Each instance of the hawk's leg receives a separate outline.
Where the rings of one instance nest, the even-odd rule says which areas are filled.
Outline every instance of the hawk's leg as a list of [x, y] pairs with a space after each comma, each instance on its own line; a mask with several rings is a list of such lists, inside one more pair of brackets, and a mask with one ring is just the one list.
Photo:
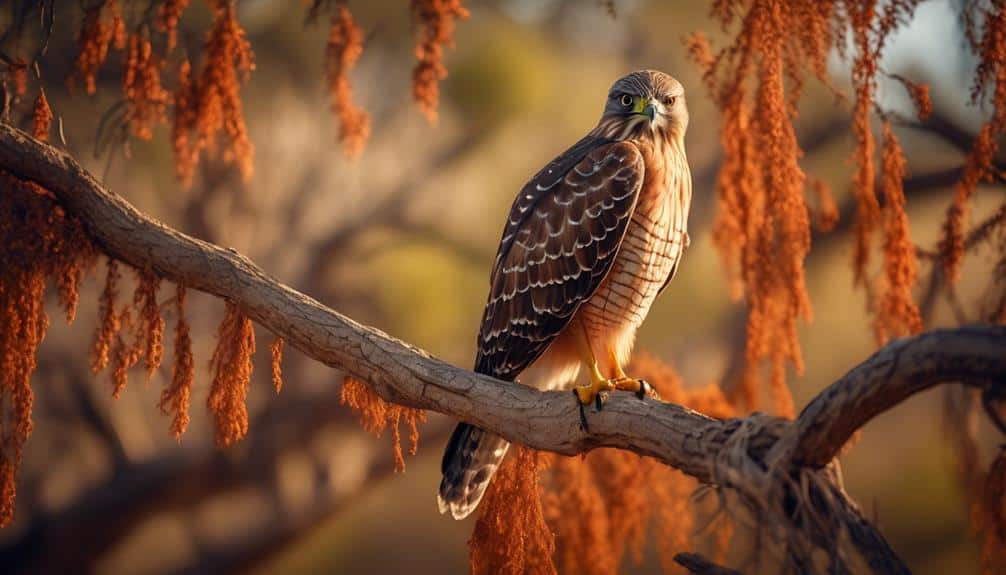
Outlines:
[[[601, 372], [585, 331], [579, 330], [578, 345], [583, 363], [587, 366], [591, 382], [587, 385], [575, 387], [574, 392], [583, 407], [594, 403], [598, 412], [602, 409], [604, 393], [614, 389], [629, 391], [641, 399], [647, 396], [657, 397], [656, 393], [646, 381], [627, 376], [613, 351], [609, 350], [608, 355], [610, 364], [613, 368], [614, 377], [608, 378]], [[581, 424], [586, 418], [581, 417]]]
[[590, 383], [583, 386], [578, 386], [574, 389], [574, 393], [580, 402], [582, 407], [594, 403], [599, 411], [602, 406], [602, 398], [601, 393], [609, 391], [614, 388], [614, 380], [605, 377], [601, 372], [585, 331], [581, 327], [577, 332], [577, 346], [583, 363], [587, 366]]

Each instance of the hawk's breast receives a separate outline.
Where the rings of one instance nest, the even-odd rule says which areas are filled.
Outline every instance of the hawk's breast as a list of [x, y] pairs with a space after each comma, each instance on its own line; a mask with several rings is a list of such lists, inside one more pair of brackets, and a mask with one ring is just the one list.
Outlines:
[[687, 220], [691, 191], [691, 181], [685, 156], [668, 146], [663, 155], [659, 156], [641, 146], [646, 162], [646, 173], [638, 202], [610, 272], [594, 294], [582, 306], [578, 315], [592, 342], [606, 342], [622, 362], [627, 361], [635, 331], [643, 321], [657, 295], [675, 270], [687, 242]]

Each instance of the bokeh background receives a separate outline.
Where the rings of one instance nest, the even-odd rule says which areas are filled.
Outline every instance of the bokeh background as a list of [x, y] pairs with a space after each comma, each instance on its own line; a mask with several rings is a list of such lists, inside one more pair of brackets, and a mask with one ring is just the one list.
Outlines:
[[[176, 184], [167, 127], [158, 127], [152, 142], [125, 141], [98, 127], [119, 98], [120, 52], [109, 56], [95, 97], [69, 94], [63, 84], [72, 63], [81, 13], [76, 3], [57, 2], [54, 33], [40, 73], [69, 149], [113, 190], [172, 227], [241, 252], [281, 280], [355, 319], [422, 347], [456, 365], [470, 365], [494, 250], [509, 203], [528, 177], [594, 126], [610, 82], [633, 68], [658, 68], [685, 84], [692, 121], [686, 144], [695, 184], [690, 249], [673, 285], [654, 307], [636, 345], [671, 363], [694, 386], [719, 381], [735, 372], [743, 338], [744, 309], [730, 299], [723, 270], [710, 238], [718, 160], [718, 116], [681, 44], [685, 35], [702, 28], [716, 43], [724, 34], [708, 17], [706, 1], [616, 0], [617, 18], [591, 0], [503, 0], [468, 2], [472, 17], [458, 26], [437, 124], [430, 126], [409, 99], [415, 33], [405, 1], [350, 2], [366, 34], [366, 48], [352, 79], [357, 101], [373, 114], [373, 134], [364, 154], [352, 163], [342, 157], [321, 73], [328, 24], [305, 25], [305, 5], [287, 0], [242, 0], [238, 12], [255, 52], [256, 69], [241, 95], [255, 152], [255, 176], [244, 184], [230, 168], [203, 162], [189, 191]], [[284, 391], [277, 397], [268, 382], [268, 332], [258, 328], [259, 353], [250, 397], [251, 433], [241, 444], [224, 452], [216, 451], [203, 407], [210, 380], [207, 366], [223, 306], [211, 297], [189, 294], [198, 372], [190, 427], [176, 443], [156, 402], [171, 372], [167, 362], [148, 384], [137, 369], [121, 399], [113, 401], [107, 374], [90, 374], [87, 355], [96, 324], [102, 265], [86, 283], [76, 324], [68, 327], [56, 316], [38, 356], [36, 423], [19, 477], [16, 524], [0, 532], [0, 564], [30, 571], [125, 573], [221, 572], [290, 573], [465, 573], [472, 520], [456, 522], [436, 513], [440, 453], [454, 421], [432, 413], [404, 473], [393, 473], [390, 439], [367, 436], [337, 398], [342, 375], [286, 349]], [[978, 572], [979, 550], [971, 535], [967, 505], [956, 475], [957, 456], [942, 422], [943, 393], [931, 392], [912, 399], [868, 425], [842, 459], [847, 488], [917, 574]], [[800, 330], [807, 372], [790, 377], [797, 408], [875, 349], [865, 295], [853, 288], [848, 190], [852, 173], [849, 105], [822, 86], [810, 85], [802, 99], [797, 124], [806, 171], [830, 184], [845, 217], [835, 232], [816, 236], [806, 267], [815, 321]], [[953, 1], [926, 1], [888, 49], [883, 68], [931, 85], [938, 124], [897, 127], [916, 188], [907, 187], [913, 238], [922, 246], [934, 246], [953, 180], [934, 178], [958, 167], [985, 111], [967, 104], [973, 68]], [[936, 303], [932, 324], [956, 324], [974, 313], [993, 268], [990, 254], [969, 257], [958, 292], [960, 306]], [[181, 24], [181, 44], [196, 55], [211, 19], [207, 7], [195, 1]], [[900, 85], [881, 83], [880, 106], [911, 117]], [[973, 200], [975, 220], [1000, 205], [1003, 188], [986, 187]], [[979, 422], [983, 463], [1000, 440], [986, 423]], [[847, 87], [849, 66], [836, 56], [830, 66], [838, 89]], [[643, 565], [625, 565], [626, 572], [649, 573], [656, 565], [649, 555]]]

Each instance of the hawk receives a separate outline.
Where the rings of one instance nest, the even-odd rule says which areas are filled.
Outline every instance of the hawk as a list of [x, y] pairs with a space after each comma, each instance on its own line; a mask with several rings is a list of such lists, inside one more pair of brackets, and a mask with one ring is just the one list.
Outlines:
[[[581, 406], [596, 403], [600, 410], [600, 392], [615, 389], [628, 390], [644, 396], [648, 384], [624, 373], [637, 331], [656, 297], [671, 282], [688, 242], [687, 226], [692, 184], [683, 141], [689, 120], [682, 84], [659, 70], [635, 71], [617, 80], [609, 91], [602, 116], [594, 130], [548, 164], [524, 186], [512, 205], [492, 269], [489, 294], [478, 337], [475, 371], [503, 380], [520, 382], [544, 390], [572, 388]], [[503, 438], [462, 422], [455, 429], [444, 453], [438, 501], [441, 514], [449, 510], [455, 519], [465, 518], [476, 508], [510, 444]], [[590, 383], [580, 386], [575, 385], [580, 368], [585, 366]]]

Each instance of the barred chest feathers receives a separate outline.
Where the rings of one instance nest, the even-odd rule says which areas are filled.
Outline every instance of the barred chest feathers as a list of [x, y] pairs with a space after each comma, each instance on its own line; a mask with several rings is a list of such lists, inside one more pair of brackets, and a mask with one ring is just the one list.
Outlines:
[[691, 197], [691, 178], [682, 141], [659, 138], [636, 143], [646, 159], [647, 170], [636, 207], [610, 272], [594, 294], [584, 303], [578, 316], [592, 342], [614, 342], [613, 349], [608, 349], [623, 366], [629, 359], [637, 328], [641, 325], [658, 294], [672, 277], [688, 243], [687, 220]]

